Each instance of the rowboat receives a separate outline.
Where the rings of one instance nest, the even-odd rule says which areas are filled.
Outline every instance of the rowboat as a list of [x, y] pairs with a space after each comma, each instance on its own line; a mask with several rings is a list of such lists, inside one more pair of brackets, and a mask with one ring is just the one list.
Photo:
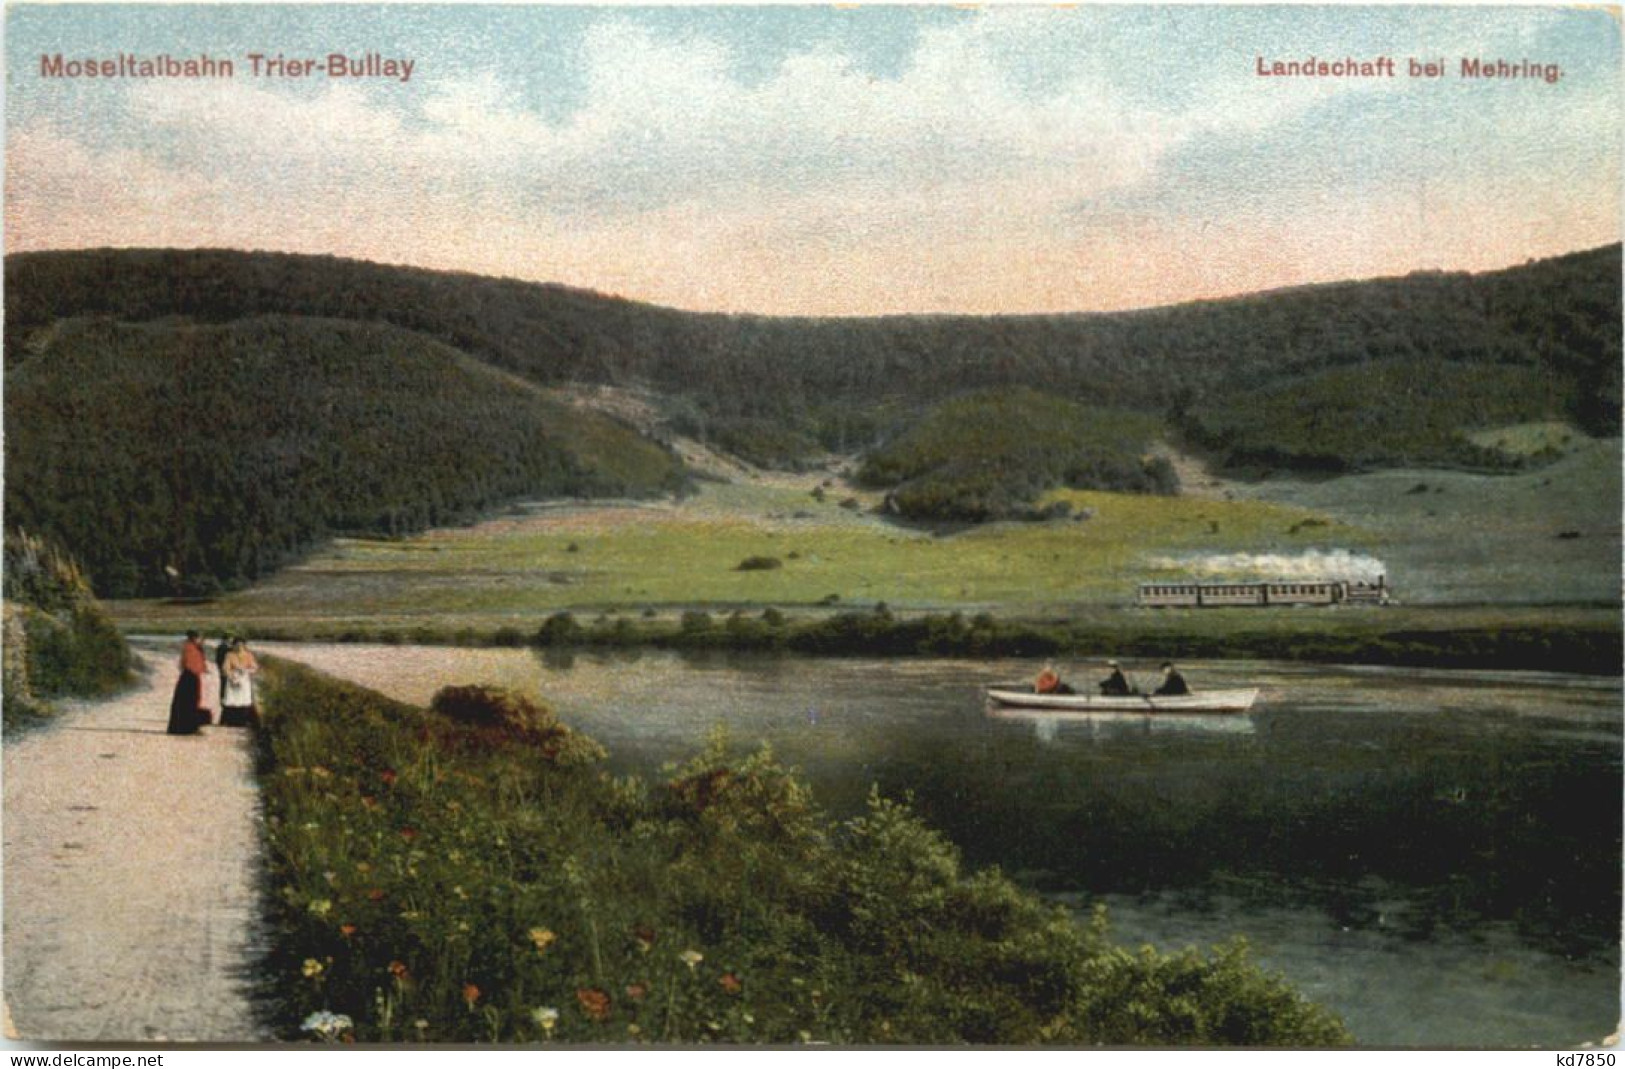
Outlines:
[[1059, 713], [1130, 712], [1166, 714], [1216, 713], [1243, 713], [1251, 708], [1259, 693], [1258, 688], [1208, 691], [1174, 696], [1136, 695], [1037, 694], [1025, 684], [1000, 684], [986, 688], [989, 701], [1002, 706], [1050, 711]]

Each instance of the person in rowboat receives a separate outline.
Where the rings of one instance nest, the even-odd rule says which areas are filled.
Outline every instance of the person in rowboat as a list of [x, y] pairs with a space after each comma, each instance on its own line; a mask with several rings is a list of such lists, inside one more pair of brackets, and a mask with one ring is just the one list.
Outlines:
[[1108, 659], [1107, 664], [1111, 671], [1110, 675], [1099, 683], [1100, 694], [1107, 696], [1122, 696], [1131, 694], [1132, 690], [1117, 661]]
[[1187, 695], [1191, 693], [1183, 677], [1175, 668], [1171, 662], [1165, 662], [1161, 665], [1164, 677], [1160, 686], [1154, 691], [1154, 695], [1161, 696], [1174, 696]]
[[1047, 662], [1034, 682], [1034, 692], [1038, 694], [1050, 694], [1069, 695], [1075, 693], [1071, 686], [1062, 681], [1052, 662]]

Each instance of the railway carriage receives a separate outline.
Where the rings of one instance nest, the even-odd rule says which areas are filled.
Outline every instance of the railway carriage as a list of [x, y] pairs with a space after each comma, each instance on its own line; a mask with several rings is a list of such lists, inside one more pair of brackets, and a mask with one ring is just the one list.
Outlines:
[[1385, 576], [1378, 576], [1374, 582], [1363, 580], [1288, 580], [1232, 582], [1160, 582], [1139, 584], [1137, 603], [1144, 607], [1202, 607], [1357, 604], [1386, 604], [1390, 598]]

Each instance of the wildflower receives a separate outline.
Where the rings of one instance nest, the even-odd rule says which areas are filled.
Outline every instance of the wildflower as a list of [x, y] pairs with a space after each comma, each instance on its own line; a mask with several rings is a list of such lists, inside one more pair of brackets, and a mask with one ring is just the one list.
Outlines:
[[422, 1018], [414, 1020], [414, 1027], [421, 1032], [426, 1031], [429, 1027], [429, 1021]]
[[331, 776], [331, 771], [322, 766], [312, 766], [309, 771], [312, 775], [321, 778], [327, 778]]
[[529, 930], [528, 935], [538, 953], [545, 952], [557, 939], [557, 934], [547, 928], [537, 927]]
[[633, 927], [632, 933], [640, 950], [644, 953], [650, 952], [656, 940], [656, 933], [652, 927], [640, 924]]
[[357, 930], [356, 925], [347, 923], [341, 925], [339, 930], [342, 936], [348, 938], [354, 935]]
[[641, 1028], [635, 1023], [630, 1023], [627, 1027], [627, 1033], [632, 1036], [637, 1036], [641, 1034]]
[[324, 916], [331, 911], [332, 903], [329, 899], [317, 899], [311, 901], [308, 905], [308, 911], [317, 916]]
[[302, 965], [302, 972], [303, 976], [309, 979], [315, 979], [321, 976], [324, 970], [323, 964], [319, 961], [313, 958], [306, 958]]
[[403, 839], [409, 842], [415, 840], [419, 833], [415, 828], [409, 826], [401, 828], [399, 833]]
[[462, 886], [458, 885], [452, 889], [454, 895], [460, 899], [466, 900], [469, 896]]
[[577, 989], [576, 996], [584, 1013], [595, 1021], [602, 1021], [608, 1018], [611, 1008], [611, 1002], [607, 993], [596, 988]]
[[478, 986], [469, 982], [465, 982], [462, 987], [462, 996], [470, 1011], [481, 996], [481, 992]]
[[322, 1009], [307, 1016], [300, 1027], [302, 1031], [311, 1032], [323, 1039], [329, 1041], [353, 1028], [353, 1021], [349, 1016]]
[[385, 786], [393, 786], [397, 779], [397, 774], [391, 769], [385, 769], [380, 775], [380, 779]]
[[550, 1033], [556, 1025], [559, 1018], [559, 1011], [552, 1007], [538, 1007], [532, 1010], [531, 1016], [534, 1022], [546, 1032]]
[[737, 996], [742, 989], [742, 984], [736, 975], [730, 972], [722, 975], [719, 979], [719, 984], [727, 994]]
[[361, 803], [363, 807], [370, 810], [377, 807], [377, 801], [373, 796], [367, 795], [361, 796]]
[[692, 972], [704, 959], [701, 953], [691, 949], [686, 949], [678, 955], [680, 961], [687, 965]]
[[410, 975], [408, 967], [404, 962], [397, 960], [393, 960], [389, 963], [388, 970], [393, 977], [398, 981], [404, 982]]
[[367, 894], [367, 898], [372, 901], [380, 901], [385, 897], [385, 893], [382, 889], [374, 887], [368, 890]]
[[633, 1001], [641, 1001], [648, 995], [648, 986], [644, 983], [638, 982], [626, 985], [625, 991], [628, 998]]

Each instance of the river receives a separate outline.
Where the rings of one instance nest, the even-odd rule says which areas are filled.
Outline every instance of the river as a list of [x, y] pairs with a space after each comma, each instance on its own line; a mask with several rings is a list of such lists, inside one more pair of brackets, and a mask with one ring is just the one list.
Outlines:
[[606, 744], [616, 770], [650, 776], [695, 752], [719, 726], [741, 748], [763, 741], [806, 774], [823, 804], [838, 815], [857, 811], [871, 787], [912, 799], [921, 815], [959, 845], [972, 865], [998, 865], [1024, 884], [1081, 910], [1105, 903], [1118, 942], [1204, 947], [1244, 934], [1261, 962], [1342, 1015], [1362, 1044], [1388, 1046], [1571, 1046], [1613, 1033], [1620, 1017], [1621, 681], [1561, 675], [1216, 662], [1181, 665], [1195, 689], [1257, 684], [1264, 691], [1250, 716], [1154, 720], [1138, 714], [1068, 723], [989, 717], [980, 687], [1033, 673], [1032, 662], [832, 659], [658, 652], [567, 655], [510, 650], [265, 643], [264, 648], [417, 704], [445, 683], [495, 683], [545, 698], [565, 720]]

